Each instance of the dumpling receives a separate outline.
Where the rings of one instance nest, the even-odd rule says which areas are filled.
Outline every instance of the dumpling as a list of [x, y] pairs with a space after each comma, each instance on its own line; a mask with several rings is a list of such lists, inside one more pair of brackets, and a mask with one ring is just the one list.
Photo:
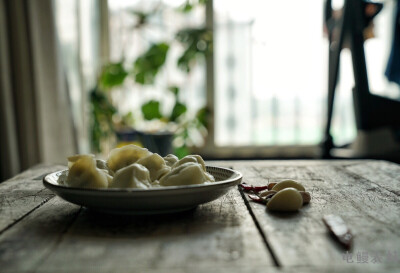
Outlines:
[[167, 174], [161, 178], [159, 182], [161, 186], [177, 186], [181, 185], [202, 184], [208, 182], [214, 182], [215, 180], [212, 175], [209, 174], [204, 171], [202, 165], [198, 163], [191, 162], [187, 162], [173, 169]]
[[111, 176], [114, 176], [114, 172], [111, 170], [109, 168], [106, 161], [105, 160], [97, 159], [96, 160], [96, 167], [104, 171]]
[[151, 182], [159, 179], [164, 175], [169, 172], [171, 168], [167, 166], [164, 160], [159, 154], [154, 153], [146, 157], [139, 159], [136, 163], [144, 166], [149, 170]]
[[151, 187], [150, 173], [145, 166], [135, 163], [120, 169], [116, 172], [112, 182], [110, 183], [109, 188], [139, 188], [146, 189]]
[[163, 158], [167, 166], [172, 167], [173, 165], [174, 164], [179, 160], [178, 157], [172, 154], [169, 154]]
[[132, 145], [127, 145], [120, 148], [116, 148], [112, 150], [111, 151], [108, 158], [107, 163], [108, 167], [114, 172], [118, 171], [120, 169], [130, 165], [134, 163], [139, 159], [147, 156], [151, 154], [147, 149], [138, 147], [138, 146], [131, 144]]
[[205, 170], [206, 172], [205, 163], [201, 156], [199, 155], [189, 155], [182, 158], [182, 159], [173, 164], [172, 168], [175, 168], [188, 162], [191, 162], [200, 164], [204, 172]]
[[78, 161], [80, 159], [84, 157], [88, 157], [95, 158], [95, 155], [91, 154], [75, 154], [77, 155], [70, 156], [67, 158], [68, 162], [68, 168], [70, 169], [74, 163]]
[[75, 162], [74, 162], [69, 171], [65, 184], [72, 187], [89, 188], [107, 188], [109, 183], [113, 179], [107, 173], [101, 170], [96, 167], [96, 161], [93, 157], [87, 156], [83, 156]]

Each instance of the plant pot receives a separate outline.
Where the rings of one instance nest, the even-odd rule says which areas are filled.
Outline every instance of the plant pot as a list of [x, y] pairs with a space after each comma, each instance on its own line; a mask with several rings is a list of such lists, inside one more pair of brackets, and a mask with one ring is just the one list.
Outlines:
[[119, 130], [116, 133], [119, 143], [118, 146], [123, 146], [129, 144], [133, 144], [147, 148], [149, 151], [160, 154], [161, 156], [165, 156], [172, 153], [173, 151], [172, 143], [174, 134], [170, 132], [144, 132], [133, 129], [125, 129]]

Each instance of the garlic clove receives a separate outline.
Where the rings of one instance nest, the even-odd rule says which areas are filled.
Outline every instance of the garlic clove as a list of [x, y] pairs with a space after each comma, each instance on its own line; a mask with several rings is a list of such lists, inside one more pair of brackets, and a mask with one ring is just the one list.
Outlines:
[[299, 191], [305, 191], [305, 189], [303, 185], [296, 181], [292, 180], [283, 180], [285, 181], [278, 182], [271, 190], [279, 191], [289, 187], [297, 189]]
[[301, 208], [303, 204], [303, 200], [302, 196], [299, 191], [295, 188], [290, 188], [290, 187], [281, 190], [274, 195], [269, 201], [267, 204], [267, 209], [271, 211], [291, 212], [299, 210]]

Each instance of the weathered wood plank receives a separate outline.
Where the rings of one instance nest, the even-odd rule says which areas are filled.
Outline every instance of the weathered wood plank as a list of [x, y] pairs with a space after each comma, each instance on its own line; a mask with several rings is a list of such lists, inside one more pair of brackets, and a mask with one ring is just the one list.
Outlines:
[[41, 181], [43, 175], [55, 171], [62, 169], [65, 169], [65, 166], [39, 166], [28, 170], [15, 177], [8, 180], [0, 184], [0, 233], [5, 229], [23, 217], [54, 196], [49, 190], [45, 189]]
[[[213, 266], [217, 267], [246, 265], [250, 263], [255, 265], [272, 266], [273, 264], [267, 251], [237, 190], [231, 190], [227, 195], [213, 202], [199, 206], [196, 210], [176, 214], [156, 216], [126, 217], [95, 214], [85, 210], [66, 234], [58, 247], [39, 269], [53, 269], [67, 267], [73, 271], [86, 271], [95, 267], [101, 271], [122, 271], [128, 268], [144, 268], [165, 270], [189, 267], [196, 268]], [[68, 260], [75, 260], [74, 264], [67, 263]]]
[[[72, 225], [68, 226], [79, 208], [56, 198], [42, 206], [0, 236], [0, 260], [3, 265], [2, 272], [13, 271], [29, 271], [48, 272], [55, 271], [80, 272], [93, 271], [108, 272], [123, 271], [135, 269], [141, 271], [149, 269], [155, 272], [187, 271], [192, 268], [204, 268], [245, 267], [251, 265], [262, 267], [274, 267], [273, 262], [237, 190], [233, 189], [226, 196], [207, 204], [201, 205], [195, 210], [177, 214], [150, 216], [117, 216], [101, 214], [89, 210], [83, 209]], [[26, 243], [18, 242], [20, 236]]]
[[[0, 211], [0, 227], [5, 214], [5, 227], [0, 235], [0, 263], [2, 272], [84, 272], [88, 271], [105, 272], [133, 271], [146, 272], [216, 272], [224, 271], [237, 272], [259, 272], [263, 270], [271, 272], [330, 272], [334, 269], [341, 272], [397, 272], [400, 266], [399, 259], [388, 261], [387, 252], [400, 254], [400, 214], [398, 190], [398, 166], [378, 161], [273, 161], [214, 161], [207, 164], [234, 168], [243, 172], [245, 181], [252, 184], [265, 184], [269, 182], [289, 178], [300, 180], [313, 195], [312, 203], [296, 214], [279, 214], [267, 212], [264, 206], [250, 202], [249, 207], [282, 268], [277, 269], [238, 191], [234, 189], [222, 198], [184, 213], [156, 216], [117, 216], [98, 214], [68, 203], [56, 197], [41, 206], [43, 200], [35, 207], [30, 206], [47, 194], [51, 197], [51, 193], [42, 191], [41, 174], [57, 170], [47, 167], [21, 175], [5, 183], [0, 184], [0, 195], [4, 203], [8, 203], [8, 209]], [[352, 253], [353, 264], [343, 258], [344, 251], [329, 237], [321, 219], [322, 215], [331, 213], [340, 214], [351, 227], [356, 240]], [[357, 254], [369, 255], [369, 264], [359, 263]], [[371, 259], [373, 255], [381, 255], [381, 262], [373, 263]], [[17, 203], [21, 209], [10, 214], [10, 208]], [[22, 202], [18, 197], [29, 198], [30, 194], [33, 199]], [[10, 196], [15, 203], [5, 201]]]
[[400, 196], [400, 166], [394, 163], [383, 161], [373, 161], [367, 163], [364, 165], [356, 165], [346, 166], [347, 170], [354, 173], [367, 179], [372, 183], [394, 193]]
[[239, 167], [244, 166], [262, 167], [266, 166], [270, 167], [275, 166], [298, 166], [296, 167], [305, 166], [317, 166], [326, 165], [329, 161], [329, 165], [336, 166], [344, 166], [360, 164], [364, 164], [368, 162], [373, 162], [374, 160], [365, 159], [363, 160], [221, 160], [207, 161], [209, 164], [217, 166], [230, 166], [234, 168], [237, 166]]
[[[261, 168], [256, 164], [236, 166], [234, 167], [244, 174], [244, 181], [250, 184], [260, 185], [281, 180], [287, 178], [295, 179], [303, 183], [312, 194], [313, 198], [310, 205], [303, 207], [300, 212], [290, 214], [266, 212], [265, 206], [251, 202], [249, 204], [269, 243], [283, 268], [300, 266], [309, 267], [319, 267], [333, 266], [356, 267], [360, 270], [377, 270], [399, 266], [399, 261], [392, 263], [384, 261], [378, 263], [358, 264], [356, 259], [357, 254], [386, 255], [387, 251], [400, 253], [400, 213], [399, 198], [392, 192], [375, 186], [378, 181], [372, 182], [358, 175], [348, 172], [346, 168], [358, 166], [363, 166], [364, 162], [359, 161], [355, 164], [347, 164], [343, 165], [326, 163], [322, 164], [300, 164], [296, 167], [296, 162], [282, 166], [270, 165], [266, 161]], [[344, 251], [327, 235], [327, 231], [321, 220], [322, 216], [332, 213], [341, 215], [349, 225], [355, 235], [355, 243], [352, 251], [354, 263], [348, 263], [343, 258]]]
[[[41, 262], [47, 258], [58, 244], [60, 240], [76, 216], [81, 207], [67, 203], [57, 197], [52, 199], [48, 202], [25, 217], [11, 228], [3, 232], [0, 236], [0, 263], [2, 272], [34, 272]], [[68, 263], [74, 262], [71, 259]]]

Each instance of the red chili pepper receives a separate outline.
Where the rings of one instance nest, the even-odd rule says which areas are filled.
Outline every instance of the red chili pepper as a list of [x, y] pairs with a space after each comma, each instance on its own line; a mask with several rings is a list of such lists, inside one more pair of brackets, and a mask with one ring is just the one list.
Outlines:
[[344, 246], [345, 249], [349, 249], [352, 247], [353, 237], [353, 236], [350, 230], [347, 226], [344, 221], [340, 216], [336, 215], [326, 215], [323, 217], [323, 221], [329, 230], [334, 236], [339, 243]]
[[268, 186], [255, 186], [249, 185], [245, 183], [241, 183], [240, 185], [243, 190], [243, 191], [248, 192], [260, 192], [260, 191], [268, 189]]

